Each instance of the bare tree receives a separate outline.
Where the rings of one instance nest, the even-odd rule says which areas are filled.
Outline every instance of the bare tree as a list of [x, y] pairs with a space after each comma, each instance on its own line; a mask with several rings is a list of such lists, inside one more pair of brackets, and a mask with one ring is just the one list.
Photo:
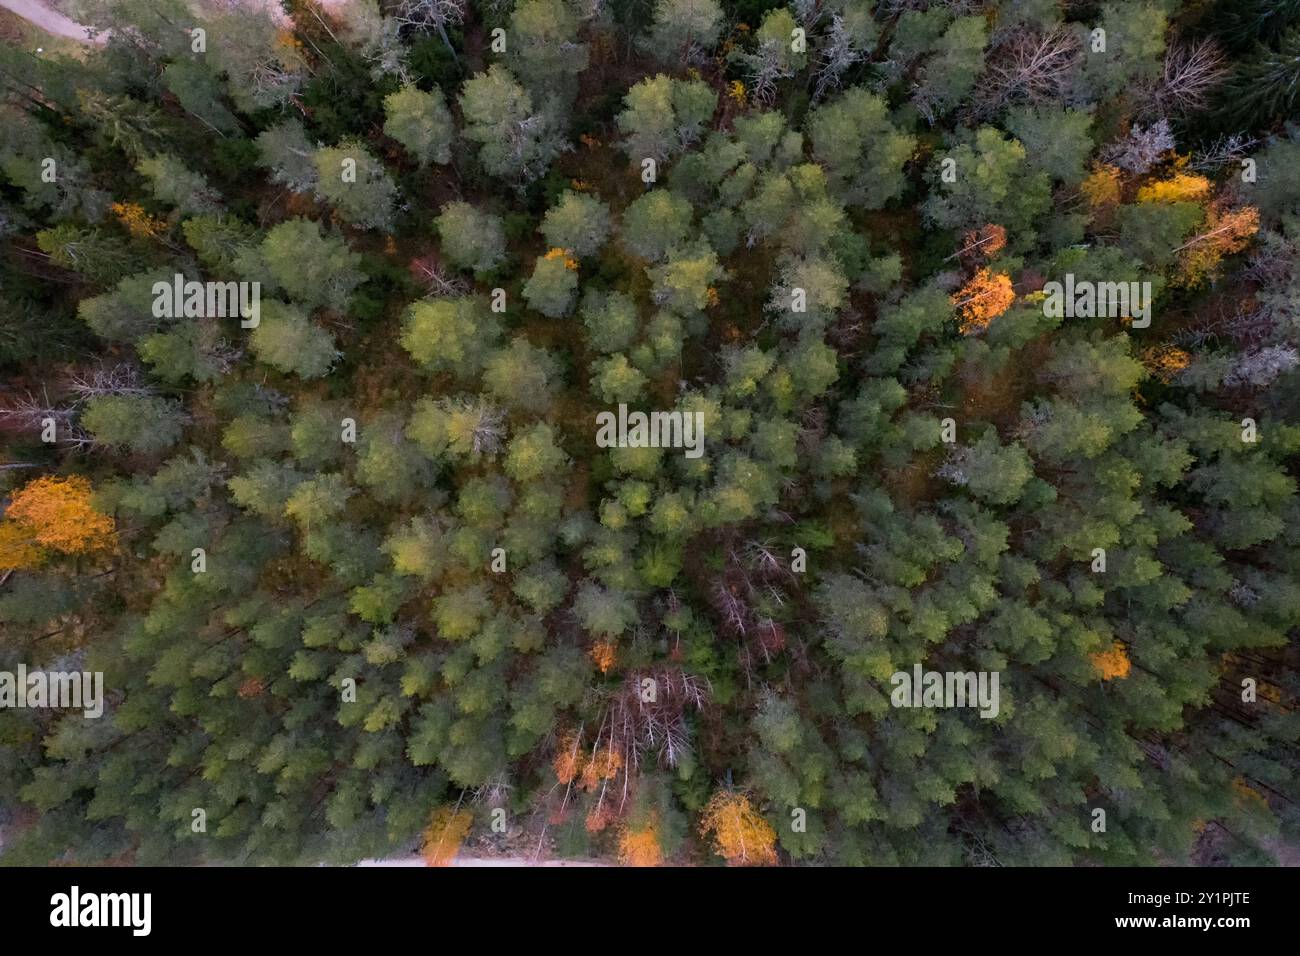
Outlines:
[[713, 602], [722, 618], [724, 627], [741, 636], [745, 635], [750, 614], [750, 610], [745, 601], [741, 598], [735, 585], [729, 583], [724, 579], [717, 582], [712, 593]]
[[980, 116], [992, 116], [1009, 104], [1017, 102], [1038, 102], [1063, 96], [1068, 88], [1072, 71], [1081, 53], [1079, 42], [1074, 33], [1061, 26], [1044, 33], [1016, 32], [992, 52], [982, 85], [982, 91], [976, 111]]
[[1266, 387], [1282, 374], [1290, 371], [1300, 364], [1300, 354], [1295, 347], [1287, 345], [1274, 345], [1256, 349], [1240, 354], [1229, 373], [1224, 377], [1224, 385], [1231, 387], [1241, 387], [1262, 388]]
[[1146, 128], [1135, 124], [1124, 139], [1108, 145], [1101, 152], [1102, 161], [1119, 167], [1131, 173], [1141, 174], [1146, 172], [1167, 153], [1175, 148], [1175, 141], [1168, 120], [1162, 119]]
[[464, 22], [467, 4], [466, 0], [402, 0], [395, 13], [395, 18], [399, 23], [423, 30], [431, 28], [437, 31], [448, 49], [456, 60], [456, 54], [447, 32], [447, 26], [456, 26]]
[[491, 807], [499, 807], [505, 804], [509, 794], [514, 788], [510, 783], [508, 777], [503, 773], [497, 773], [480, 786], [473, 789], [470, 795], [471, 801], [475, 803], [485, 803]]
[[753, 54], [738, 54], [737, 59], [746, 65], [749, 72], [751, 93], [756, 103], [769, 106], [775, 97], [778, 81], [794, 76], [794, 70], [786, 61], [782, 40], [767, 39], [762, 42]]
[[269, 58], [256, 63], [250, 71], [249, 81], [254, 91], [253, 99], [260, 106], [267, 107], [281, 104], [287, 102], [299, 92], [302, 80], [301, 75], [288, 69], [277, 59]]
[[970, 449], [964, 448], [954, 448], [949, 451], [948, 457], [943, 464], [934, 471], [933, 475], [957, 485], [964, 486], [969, 483]]
[[110, 367], [101, 366], [91, 371], [76, 371], [69, 376], [68, 387], [74, 397], [73, 404], [78, 406], [96, 397], [112, 395], [131, 395], [142, 396], [154, 394], [154, 389], [142, 380], [139, 370], [133, 365], [123, 363]]
[[623, 753], [628, 767], [635, 771], [644, 757], [653, 755], [659, 763], [674, 768], [689, 751], [689, 732], [685, 717], [687, 709], [701, 710], [705, 705], [710, 691], [707, 681], [676, 668], [665, 667], [642, 673], [630, 673], [611, 699], [608, 722], [609, 738], [615, 747]]
[[796, 17], [806, 28], [811, 28], [823, 16], [822, 0], [793, 0], [792, 6]]
[[1188, 165], [1189, 169], [1204, 172], [1214, 171], [1226, 165], [1239, 163], [1260, 140], [1243, 132], [1220, 137], [1203, 150], [1197, 152], [1192, 160]]
[[501, 449], [505, 434], [505, 413], [500, 409], [480, 400], [475, 402], [461, 400], [460, 408], [473, 418], [472, 433], [472, 444], [474, 455], [495, 454]]
[[1173, 338], [1174, 343], [1184, 347], [1201, 347], [1219, 342], [1226, 339], [1238, 346], [1248, 346], [1266, 341], [1276, 328], [1271, 309], [1267, 306], [1251, 309], [1228, 315], [1221, 305], [1219, 315], [1198, 321], [1178, 331]]
[[427, 288], [431, 296], [440, 297], [456, 297], [466, 294], [469, 290], [469, 285], [462, 276], [448, 276], [444, 269], [429, 256], [414, 260], [411, 264], [411, 271]]
[[1170, 46], [1166, 52], [1161, 76], [1146, 94], [1138, 97], [1139, 115], [1145, 118], [1185, 114], [1205, 108], [1209, 92], [1222, 81], [1227, 72], [1223, 55], [1212, 40], [1207, 39], [1188, 45], [1178, 44]]
[[835, 13], [827, 31], [825, 40], [818, 48], [813, 74], [815, 78], [815, 86], [812, 100], [816, 103], [840, 88], [842, 75], [852, 66], [865, 58], [865, 52], [855, 48], [843, 17]]
[[76, 405], [63, 406], [50, 400], [47, 394], [39, 398], [29, 394], [7, 407], [0, 407], [0, 422], [11, 423], [23, 431], [42, 432], [50, 421], [54, 423], [56, 442], [77, 447], [89, 447], [94, 445], [94, 439], [76, 423]]

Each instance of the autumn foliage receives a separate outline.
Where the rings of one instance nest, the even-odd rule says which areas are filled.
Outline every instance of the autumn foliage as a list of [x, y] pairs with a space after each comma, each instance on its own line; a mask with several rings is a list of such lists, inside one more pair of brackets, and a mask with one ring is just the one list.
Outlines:
[[566, 268], [571, 271], [576, 271], [579, 267], [578, 261], [573, 257], [572, 250], [555, 247], [551, 249], [542, 257], [547, 260], [562, 259]]
[[714, 851], [732, 865], [771, 865], [777, 862], [775, 849], [776, 833], [769, 823], [763, 818], [743, 794], [727, 790], [722, 790], [715, 793], [703, 810], [700, 826], [700, 833], [711, 838]]
[[562, 738], [552, 765], [558, 782], [562, 785], [568, 785], [575, 779], [582, 769], [584, 755], [580, 748], [580, 741], [575, 733]]
[[461, 810], [451, 806], [441, 806], [433, 812], [429, 825], [425, 831], [420, 852], [428, 866], [448, 866], [457, 854], [472, 825], [473, 818], [469, 811]]
[[983, 330], [997, 317], [1003, 314], [1015, 300], [1015, 294], [1010, 277], [1003, 273], [992, 273], [988, 268], [980, 268], [972, 278], [951, 299], [961, 312], [960, 332], [969, 335]]
[[1232, 785], [1235, 799], [1240, 806], [1248, 806], [1252, 803], [1267, 810], [1268, 804], [1266, 798], [1255, 788], [1250, 785], [1243, 776], [1238, 776], [1233, 779]]
[[1095, 210], [1115, 205], [1119, 202], [1121, 193], [1120, 169], [1110, 165], [1096, 165], [1080, 185], [1080, 189], [1090, 206]]
[[154, 238], [166, 230], [167, 226], [166, 221], [150, 217], [140, 204], [116, 202], [109, 207], [132, 236], [136, 238]]
[[265, 683], [258, 678], [250, 677], [241, 684], [237, 691], [237, 696], [242, 699], [251, 699], [261, 696], [265, 690]]
[[1169, 344], [1165, 344], [1147, 349], [1142, 354], [1142, 361], [1151, 374], [1167, 385], [1171, 383], [1190, 363], [1191, 357], [1185, 350]]
[[996, 224], [988, 224], [978, 229], [969, 231], [964, 234], [962, 241], [962, 248], [958, 254], [987, 259], [993, 257], [1005, 248], [1007, 240], [1006, 230], [1003, 226]]
[[45, 557], [45, 552], [36, 544], [30, 531], [15, 521], [0, 521], [0, 570], [32, 568], [38, 566]]
[[615, 645], [609, 642], [598, 641], [590, 649], [590, 655], [593, 661], [602, 674], [608, 673], [613, 667], [616, 662], [617, 657]]
[[592, 791], [600, 784], [617, 776], [624, 766], [624, 757], [618, 749], [607, 746], [601, 746], [587, 753], [576, 734], [569, 734], [561, 738], [552, 766], [558, 783], [566, 786], [574, 782], [583, 790]]
[[1184, 286], [1193, 287], [1215, 274], [1223, 258], [1243, 250], [1258, 231], [1260, 223], [1258, 210], [1251, 205], [1232, 209], [1216, 202], [1209, 207], [1205, 224], [1195, 237], [1176, 250], [1181, 254], [1179, 282]]
[[601, 783], [613, 779], [623, 769], [624, 761], [622, 754], [611, 747], [600, 747], [585, 762], [580, 775], [580, 787], [591, 792]]
[[113, 517], [98, 512], [91, 503], [92, 488], [88, 480], [79, 476], [65, 478], [46, 476], [31, 482], [14, 494], [0, 527], [0, 569], [34, 567], [48, 550], [70, 555], [90, 554], [111, 550], [116, 540]]
[[1139, 189], [1136, 198], [1139, 203], [1153, 203], [1195, 202], [1205, 198], [1211, 192], [1211, 184], [1208, 179], [1200, 175], [1178, 172], [1168, 179], [1153, 183]]
[[618, 855], [620, 864], [627, 866], [642, 867], [653, 867], [662, 864], [662, 850], [656, 828], [652, 822], [641, 828], [625, 828], [619, 840]]
[[585, 818], [584, 824], [587, 831], [594, 834], [602, 831], [614, 821], [617, 815], [610, 803], [599, 799], [592, 807]]
[[1109, 649], [1090, 655], [1090, 660], [1094, 668], [1103, 681], [1126, 678], [1129, 674], [1131, 669], [1131, 662], [1123, 644], [1115, 640]]

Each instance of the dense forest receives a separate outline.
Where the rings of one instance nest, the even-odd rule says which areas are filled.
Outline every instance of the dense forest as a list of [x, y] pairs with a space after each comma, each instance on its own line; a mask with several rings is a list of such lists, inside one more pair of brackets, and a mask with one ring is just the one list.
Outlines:
[[[93, 30], [91, 42], [55, 41], [12, 16], [0, 22], [0, 671], [102, 672], [103, 715], [38, 706], [0, 708], [0, 864], [341, 863], [419, 852], [440, 864], [460, 849], [648, 865], [1226, 865], [1286, 862], [1300, 838], [1300, 498], [1300, 2], [1287, 0], [386, 0], [62, 0], [57, 9]], [[699, 449], [599, 435], [599, 416], [641, 411], [699, 424]], [[991, 676], [992, 708], [896, 692], [900, 673]]]

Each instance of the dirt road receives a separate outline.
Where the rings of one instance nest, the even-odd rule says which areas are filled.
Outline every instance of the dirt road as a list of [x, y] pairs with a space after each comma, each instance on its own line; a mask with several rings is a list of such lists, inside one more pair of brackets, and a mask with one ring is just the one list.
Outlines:
[[65, 16], [50, 9], [36, 0], [0, 0], [0, 7], [8, 10], [54, 36], [62, 37], [86, 43], [101, 44], [105, 42], [106, 36], [102, 34], [92, 38], [87, 28]]
[[[39, 0], [0, 0], [0, 8], [6, 9], [53, 35], [92, 44], [100, 45], [107, 41], [107, 33], [102, 33], [93, 38], [87, 28], [66, 16], [51, 9]], [[263, 6], [277, 19], [288, 20], [275, 0], [245, 0], [248, 6]], [[323, 8], [341, 7], [350, 0], [321, 0]]]

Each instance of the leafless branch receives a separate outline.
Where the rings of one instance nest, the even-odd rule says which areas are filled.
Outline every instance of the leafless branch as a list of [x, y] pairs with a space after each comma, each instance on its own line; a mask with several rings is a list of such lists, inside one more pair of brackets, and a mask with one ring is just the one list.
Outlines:
[[1072, 32], [1059, 27], [1045, 33], [1017, 32], [991, 54], [982, 84], [983, 91], [977, 113], [982, 116], [992, 116], [1009, 104], [1017, 102], [1038, 102], [1064, 95], [1074, 66], [1080, 54], [1079, 41]]

